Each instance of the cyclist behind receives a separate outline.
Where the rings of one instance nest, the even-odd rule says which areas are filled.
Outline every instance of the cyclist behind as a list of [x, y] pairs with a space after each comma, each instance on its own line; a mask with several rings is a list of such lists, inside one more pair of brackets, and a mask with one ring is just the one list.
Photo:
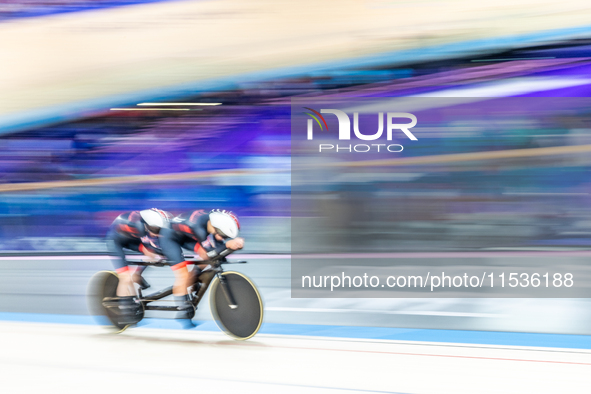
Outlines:
[[119, 282], [116, 294], [116, 300], [120, 313], [121, 323], [134, 324], [141, 320], [140, 305], [134, 302], [135, 290], [134, 281], [142, 286], [147, 287], [141, 275], [141, 270], [136, 271], [132, 277], [125, 255], [125, 249], [143, 253], [149, 261], [157, 261], [161, 259], [162, 252], [160, 248], [160, 233], [162, 229], [170, 228], [169, 218], [173, 216], [164, 211], [153, 208], [146, 210], [129, 212], [119, 215], [112, 224], [107, 235], [107, 245], [110, 253], [117, 257], [112, 260], [119, 277]]
[[194, 306], [189, 302], [188, 289], [206, 266], [202, 264], [195, 266], [191, 274], [189, 273], [182, 249], [189, 249], [205, 260], [215, 257], [226, 248], [236, 250], [242, 249], [244, 245], [244, 239], [238, 237], [240, 226], [238, 219], [232, 212], [223, 210], [213, 210], [209, 212], [202, 210], [196, 210], [185, 214], [182, 214], [172, 219], [170, 228], [163, 228], [161, 232], [160, 245], [165, 256], [170, 260], [175, 276], [175, 282], [173, 288], [173, 293], [182, 313], [180, 318], [189, 319], [189, 324], [195, 313]]

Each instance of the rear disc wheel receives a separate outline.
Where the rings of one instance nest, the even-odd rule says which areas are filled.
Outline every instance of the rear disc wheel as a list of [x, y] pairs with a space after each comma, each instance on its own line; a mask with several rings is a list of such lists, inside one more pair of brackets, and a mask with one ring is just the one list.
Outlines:
[[[90, 280], [88, 288], [88, 305], [90, 313], [97, 320], [99, 324], [112, 326], [116, 329], [118, 333], [123, 331], [128, 328], [131, 324], [119, 322], [119, 315], [110, 308], [105, 307], [103, 302], [105, 298], [113, 298], [117, 297], [116, 293], [119, 282], [117, 273], [110, 271], [102, 271], [95, 274]], [[142, 304], [141, 311], [141, 317], [143, 317], [144, 310]]]

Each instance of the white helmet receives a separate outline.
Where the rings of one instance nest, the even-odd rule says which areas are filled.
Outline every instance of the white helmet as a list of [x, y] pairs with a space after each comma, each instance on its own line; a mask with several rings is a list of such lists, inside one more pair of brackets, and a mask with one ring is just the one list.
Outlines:
[[237, 237], [240, 229], [239, 219], [230, 211], [220, 210], [212, 210], [209, 215], [212, 226], [213, 226], [218, 234], [225, 238], [233, 238]]
[[146, 210], [140, 211], [140, 215], [144, 223], [148, 226], [148, 230], [154, 233], [159, 233], [160, 229], [169, 227], [169, 222], [168, 215], [164, 211], [154, 208]]

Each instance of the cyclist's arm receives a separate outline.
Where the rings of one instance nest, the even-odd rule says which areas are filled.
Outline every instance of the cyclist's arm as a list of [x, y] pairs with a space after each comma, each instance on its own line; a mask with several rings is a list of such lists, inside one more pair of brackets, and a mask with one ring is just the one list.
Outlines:
[[138, 251], [142, 253], [151, 260], [154, 261], [160, 260], [163, 256], [163, 253], [159, 250], [143, 245], [145, 244], [140, 244], [138, 250]]
[[198, 218], [196, 222], [187, 222], [191, 230], [193, 237], [198, 245], [194, 249], [202, 260], [208, 260], [218, 255], [225, 247], [216, 243], [212, 235], [207, 232], [207, 225], [208, 215], [205, 215]]
[[243, 248], [244, 246], [244, 239], [239, 237], [232, 239], [225, 242], [225, 247], [226, 247], [233, 250], [238, 250]]

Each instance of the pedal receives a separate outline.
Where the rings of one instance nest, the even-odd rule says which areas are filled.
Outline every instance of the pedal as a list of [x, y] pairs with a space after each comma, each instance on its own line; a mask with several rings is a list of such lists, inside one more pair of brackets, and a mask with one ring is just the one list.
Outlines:
[[102, 304], [106, 309], [113, 310], [117, 311], [117, 313], [121, 313], [126, 310], [134, 310], [138, 308], [137, 302], [133, 301], [131, 303], [123, 304], [122, 305], [120, 297], [105, 297]]
[[105, 297], [102, 303], [103, 307], [108, 308], [119, 308], [120, 303], [119, 298], [120, 297]]

